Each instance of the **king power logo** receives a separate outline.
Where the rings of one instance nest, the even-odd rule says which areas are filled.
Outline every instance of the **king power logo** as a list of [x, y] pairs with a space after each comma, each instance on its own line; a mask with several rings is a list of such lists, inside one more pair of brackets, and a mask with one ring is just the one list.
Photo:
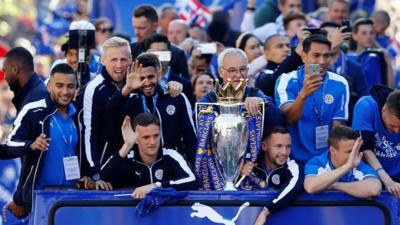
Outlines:
[[206, 218], [207, 218], [212, 222], [217, 223], [215, 224], [232, 225], [236, 225], [235, 221], [239, 218], [239, 216], [243, 209], [244, 209], [250, 205], [249, 202], [246, 202], [241, 205], [238, 211], [235, 216], [231, 219], [230, 220], [225, 218], [212, 208], [209, 206], [197, 202], [192, 205], [193, 212], [189, 215], [193, 218], [193, 217], [197, 217], [201, 219]]

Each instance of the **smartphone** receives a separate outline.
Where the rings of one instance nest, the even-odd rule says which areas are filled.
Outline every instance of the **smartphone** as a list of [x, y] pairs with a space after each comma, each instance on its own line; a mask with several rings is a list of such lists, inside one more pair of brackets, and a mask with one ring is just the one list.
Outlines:
[[155, 55], [156, 55], [160, 62], [170, 62], [171, 60], [171, 51], [153, 51], [155, 52], [150, 52]]
[[217, 52], [217, 48], [216, 43], [203, 43], [199, 44], [199, 47], [201, 54], [216, 54]]
[[352, 32], [352, 28], [351, 27], [350, 22], [349, 20], [345, 20], [341, 22], [341, 27], [347, 26], [346, 27], [343, 31], [343, 33], [345, 33]]
[[312, 34], [321, 34], [321, 29], [319, 28], [306, 28], [303, 30], [306, 30], [310, 32]]
[[320, 72], [320, 65], [318, 64], [310, 64], [308, 70], [309, 74], [319, 74]]

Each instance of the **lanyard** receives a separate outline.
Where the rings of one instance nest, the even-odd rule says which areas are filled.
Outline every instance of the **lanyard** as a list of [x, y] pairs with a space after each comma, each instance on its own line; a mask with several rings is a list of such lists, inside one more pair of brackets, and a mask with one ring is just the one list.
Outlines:
[[155, 110], [158, 98], [158, 94], [155, 94], [152, 98], [153, 103], [153, 107], [152, 112], [150, 110], [147, 105], [146, 98], [147, 97], [143, 95], [141, 96], [142, 100], [143, 108], [143, 112], [150, 112], [154, 114], [155, 114]]
[[[57, 128], [62, 135], [62, 138], [65, 144], [71, 146], [72, 146], [73, 131], [75, 127], [74, 126], [72, 122], [72, 126], [70, 122], [70, 130], [71, 132], [69, 136], [69, 143], [67, 138], [57, 119], [56, 116], [53, 116], [54, 121]], [[71, 118], [69, 118], [69, 121], [71, 121]]]
[[[346, 57], [344, 53], [345, 52], [340, 51], [339, 54], [339, 56], [337, 61], [334, 66], [333, 72], [337, 73], [343, 76], [345, 76], [346, 70], [345, 65], [346, 67]], [[340, 65], [338, 65], [338, 62], [340, 62]]]

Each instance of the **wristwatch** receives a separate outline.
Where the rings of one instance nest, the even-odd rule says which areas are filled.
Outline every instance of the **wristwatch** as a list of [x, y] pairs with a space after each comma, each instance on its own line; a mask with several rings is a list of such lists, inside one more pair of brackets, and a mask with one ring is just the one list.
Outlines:
[[162, 186], [161, 182], [155, 182], [154, 184], [157, 188], [161, 188]]

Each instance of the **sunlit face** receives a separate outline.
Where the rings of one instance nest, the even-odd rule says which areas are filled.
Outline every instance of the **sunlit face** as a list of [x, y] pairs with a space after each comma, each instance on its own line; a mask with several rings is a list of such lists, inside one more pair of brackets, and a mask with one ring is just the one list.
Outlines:
[[400, 118], [399, 118], [394, 114], [389, 111], [386, 105], [384, 105], [384, 107], [382, 109], [382, 119], [386, 128], [389, 132], [398, 133], [400, 132]]
[[171, 21], [179, 18], [178, 15], [175, 10], [169, 9], [164, 12], [164, 16], [163, 17], [159, 19], [159, 25], [161, 28], [162, 33], [166, 35], [168, 32], [168, 28], [169, 24]]
[[335, 22], [340, 24], [343, 20], [347, 20], [349, 16], [349, 7], [348, 3], [341, 2], [337, 1], [334, 1], [331, 6], [332, 7], [328, 8], [328, 15], [329, 21]]
[[372, 25], [368, 24], [358, 25], [357, 33], [353, 33], [352, 35], [353, 39], [357, 42], [357, 48], [359, 49], [372, 48], [374, 45], [376, 35]]
[[96, 44], [100, 45], [102, 44], [112, 36], [113, 30], [112, 24], [108, 23], [109, 22], [105, 22], [101, 24], [100, 24], [95, 33], [95, 38]]
[[227, 55], [226, 55], [222, 63], [223, 64], [219, 66], [219, 72], [225, 85], [228, 81], [228, 79], [230, 79], [233, 86], [236, 87], [240, 83], [240, 79], [245, 79], [247, 76], [248, 70], [248, 66], [246, 61], [242, 56], [235, 53], [231, 53]]
[[157, 156], [159, 147], [160, 147], [160, 127], [155, 124], [151, 124], [147, 126], [142, 126], [138, 125], [136, 126], [135, 133], [137, 134], [137, 138], [136, 142], [138, 145], [138, 147], [140, 154], [145, 156], [148, 158], [153, 158]]
[[136, 36], [139, 43], [143, 43], [147, 37], [148, 38], [151, 35], [156, 32], [156, 31], [158, 24], [157, 22], [151, 23], [151, 22], [147, 20], [147, 18], [143, 16], [139, 17], [133, 17], [132, 20], [132, 24], [135, 31]]
[[266, 57], [268, 61], [271, 61], [278, 64], [281, 64], [288, 55], [290, 55], [290, 49], [289, 42], [288, 38], [281, 36], [282, 37], [277, 37], [270, 40], [270, 43], [268, 48], [264, 52]]
[[168, 31], [168, 38], [170, 42], [176, 45], [179, 45], [188, 35], [188, 30], [186, 26], [186, 25], [179, 23], [175, 23], [173, 22], [169, 24]]
[[310, 64], [319, 64], [320, 66], [320, 75], [321, 75], [325, 74], [331, 59], [331, 52], [329, 46], [325, 44], [313, 42], [310, 47], [310, 51], [308, 53], [302, 52], [302, 59], [307, 69]]
[[211, 77], [207, 75], [203, 75], [199, 76], [194, 84], [193, 91], [194, 89], [194, 94], [196, 98], [196, 100], [198, 100], [210, 91], [213, 87], [213, 81]]
[[284, 165], [286, 163], [291, 152], [291, 138], [289, 133], [285, 134], [279, 133], [273, 133], [269, 139], [262, 142], [262, 146], [261, 146], [267, 160], [276, 168], [276, 167]]
[[18, 74], [19, 70], [17, 65], [14, 63], [10, 62], [10, 60], [7, 60], [7, 57], [3, 62], [3, 66], [2, 70], [3, 70], [5, 76], [5, 80], [10, 84], [18, 83]]
[[301, 19], [295, 19], [291, 21], [290, 21], [287, 26], [286, 31], [287, 36], [291, 39], [295, 37], [300, 29], [301, 28], [305, 26], [306, 26], [306, 21]]
[[254, 37], [250, 37], [246, 42], [245, 46], [244, 51], [246, 54], [248, 58], [250, 64], [255, 58], [256, 58], [262, 55], [262, 52], [260, 48], [259, 41]]
[[374, 16], [376, 17], [372, 17], [372, 19], [374, 23], [373, 27], [376, 34], [382, 35], [385, 34], [386, 29], [388, 28], [390, 24], [389, 21], [381, 20], [383, 19], [378, 18], [378, 16]]
[[337, 148], [336, 149], [333, 145], [329, 147], [331, 160], [336, 168], [343, 166], [347, 161], [354, 145], [356, 140], [352, 140], [344, 139], [343, 140], [339, 140], [337, 144]]
[[302, 8], [301, 1], [302, 0], [286, 0], [285, 3], [286, 4], [280, 5], [282, 4], [278, 4], [278, 7], [281, 13], [284, 17], [290, 13], [291, 12], [301, 12], [301, 6]]
[[115, 48], [106, 48], [102, 57], [102, 64], [105, 66], [106, 70], [113, 80], [114, 82], [118, 83], [122, 82], [125, 78], [127, 74], [129, 66], [131, 65], [131, 55], [128, 48], [126, 47], [119, 47]]
[[189, 35], [192, 39], [197, 40], [201, 42], [206, 42], [207, 40], [207, 38], [205, 32], [198, 27], [194, 27], [189, 29]]
[[48, 83], [48, 91], [49, 89], [51, 99], [58, 105], [61, 106], [67, 106], [73, 99], [74, 98], [77, 86], [77, 83], [75, 75], [71, 74], [57, 73], [55, 73], [50, 79]]
[[78, 69], [78, 50], [76, 49], [68, 49], [66, 55], [67, 64], [75, 71], [79, 70]]
[[145, 81], [142, 87], [142, 91], [145, 96], [152, 96], [155, 94], [158, 82], [159, 73], [157, 71], [155, 67], [150, 66], [148, 67], [144, 67], [142, 68], [142, 72], [140, 76], [142, 81], [145, 80]]
[[195, 58], [189, 61], [189, 69], [191, 73], [192, 77], [193, 77], [200, 73], [200, 72], [207, 71], [210, 65], [208, 64], [206, 59], [204, 58]]

